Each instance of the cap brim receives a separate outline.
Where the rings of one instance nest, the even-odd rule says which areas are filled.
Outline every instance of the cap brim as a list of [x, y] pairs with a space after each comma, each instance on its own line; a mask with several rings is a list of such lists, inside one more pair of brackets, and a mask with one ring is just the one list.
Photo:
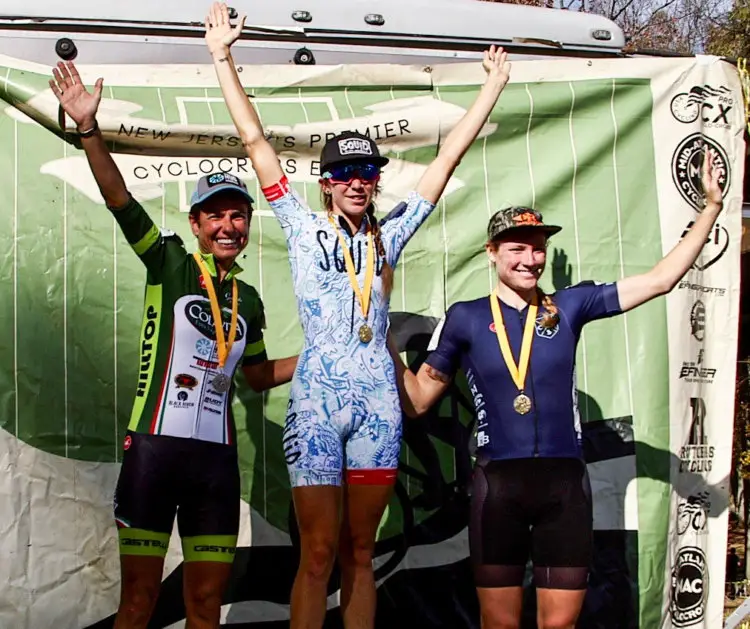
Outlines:
[[327, 162], [320, 167], [321, 173], [325, 172], [327, 168], [333, 165], [344, 163], [365, 162], [373, 164], [381, 168], [388, 164], [390, 160], [383, 156], [358, 156], [356, 157], [343, 157]]
[[522, 230], [532, 230], [541, 231], [549, 237], [561, 231], [563, 227], [554, 225], [514, 225], [496, 233], [490, 240], [494, 240], [499, 237], [507, 233]]
[[225, 192], [231, 192], [245, 197], [251, 205], [254, 204], [254, 200], [247, 191], [232, 184], [221, 184], [210, 189], [202, 195], [196, 197], [195, 195], [191, 200], [191, 208], [205, 201], [218, 193]]

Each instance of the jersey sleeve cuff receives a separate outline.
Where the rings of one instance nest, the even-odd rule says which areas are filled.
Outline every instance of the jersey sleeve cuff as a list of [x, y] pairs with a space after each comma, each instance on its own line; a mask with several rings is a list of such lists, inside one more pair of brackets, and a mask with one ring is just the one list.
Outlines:
[[287, 177], [283, 176], [278, 182], [270, 186], [260, 189], [269, 203], [279, 200], [290, 193], [290, 185]]
[[455, 370], [450, 360], [447, 359], [442, 356], [436, 351], [430, 353], [425, 361], [426, 364], [447, 376], [451, 377], [455, 374]]
[[619, 295], [616, 282], [607, 284], [602, 287], [602, 297], [607, 313], [613, 315], [622, 313], [622, 310], [619, 299]]
[[256, 365], [264, 362], [268, 360], [267, 354], [265, 350], [257, 354], [247, 355], [244, 356], [241, 363], [243, 367]]

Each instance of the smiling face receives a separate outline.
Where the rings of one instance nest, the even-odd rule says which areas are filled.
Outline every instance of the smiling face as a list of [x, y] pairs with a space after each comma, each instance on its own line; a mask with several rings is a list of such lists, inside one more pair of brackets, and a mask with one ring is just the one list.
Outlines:
[[198, 206], [197, 210], [191, 211], [189, 218], [192, 230], [197, 239], [201, 252], [212, 254], [218, 264], [231, 264], [247, 244], [250, 220], [250, 206], [246, 198], [240, 194], [229, 192], [222, 192], [211, 196]]
[[353, 219], [361, 219], [370, 205], [375, 195], [380, 176], [380, 169], [375, 165], [365, 162], [352, 162], [332, 166], [328, 175], [320, 179], [320, 184], [324, 194], [330, 197], [332, 210], [336, 213], [342, 213]]
[[522, 293], [536, 289], [539, 280], [544, 270], [546, 262], [546, 250], [547, 236], [543, 231], [536, 229], [514, 229], [506, 232], [497, 239], [486, 244], [487, 255], [495, 266], [499, 281], [515, 291]]

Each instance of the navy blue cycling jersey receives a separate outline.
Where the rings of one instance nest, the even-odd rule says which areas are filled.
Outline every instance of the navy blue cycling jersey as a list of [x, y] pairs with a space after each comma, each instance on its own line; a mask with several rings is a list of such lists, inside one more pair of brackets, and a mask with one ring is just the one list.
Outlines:
[[[532, 399], [532, 411], [526, 415], [518, 414], [513, 407], [513, 400], [519, 394], [501, 354], [495, 331], [489, 297], [454, 304], [447, 311], [435, 350], [428, 357], [426, 362], [435, 369], [452, 377], [460, 366], [464, 371], [473, 397], [477, 415], [477, 454], [492, 460], [538, 457], [581, 457], [580, 421], [578, 416], [575, 371], [576, 346], [582, 329], [587, 322], [621, 313], [616, 285], [585, 282], [556, 292], [552, 297], [558, 309], [559, 321], [554, 328], [544, 328], [541, 324], [544, 309], [540, 306], [532, 342], [531, 356], [524, 392]], [[528, 307], [520, 311], [499, 300], [514, 360], [518, 361]]]

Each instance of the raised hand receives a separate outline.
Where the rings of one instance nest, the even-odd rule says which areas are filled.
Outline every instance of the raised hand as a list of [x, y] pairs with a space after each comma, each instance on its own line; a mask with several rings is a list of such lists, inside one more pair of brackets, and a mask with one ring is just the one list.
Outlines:
[[96, 115], [102, 95], [103, 82], [102, 78], [97, 79], [93, 93], [88, 92], [83, 84], [76, 68], [72, 61], [58, 62], [57, 67], [53, 68], [53, 78], [49, 82], [50, 87], [57, 98], [66, 114], [76, 123], [79, 131], [86, 131], [94, 127], [96, 119]]
[[484, 52], [483, 67], [488, 74], [488, 80], [495, 80], [503, 87], [507, 84], [510, 74], [511, 64], [507, 60], [507, 53], [503, 48], [492, 45], [489, 50]]
[[721, 207], [723, 204], [723, 195], [720, 183], [725, 174], [721, 168], [715, 162], [713, 152], [706, 147], [704, 150], [704, 157], [702, 167], [702, 185], [707, 205], [712, 204]]
[[230, 46], [240, 37], [246, 19], [246, 15], [242, 15], [234, 27], [231, 25], [227, 5], [222, 2], [214, 2], [211, 6], [208, 16], [206, 17], [205, 24], [206, 31], [205, 40], [211, 54], [228, 54]]

